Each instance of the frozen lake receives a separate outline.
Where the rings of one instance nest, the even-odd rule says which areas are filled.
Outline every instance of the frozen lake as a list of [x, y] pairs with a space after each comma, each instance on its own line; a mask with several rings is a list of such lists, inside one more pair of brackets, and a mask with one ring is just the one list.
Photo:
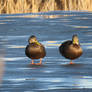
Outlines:
[[[82, 12], [56, 11], [54, 12], [40, 13], [30, 14], [26, 14], [6, 15], [0, 15], [0, 38], [5, 41], [6, 54], [5, 59], [5, 70], [3, 78], [3, 82], [1, 88], [0, 87], [0, 92], [62, 92], [88, 92], [92, 92], [92, 41], [92, 13], [90, 12]], [[79, 40], [81, 45], [83, 49], [83, 55], [79, 58], [73, 61], [76, 64], [72, 65], [68, 65], [70, 60], [66, 59], [60, 55], [58, 48], [63, 41], [71, 39], [73, 34], [78, 34]], [[45, 58], [43, 60], [43, 65], [41, 66], [31, 66], [30, 64], [31, 60], [25, 55], [25, 48], [28, 43], [28, 39], [31, 35], [35, 35], [41, 43], [45, 46], [47, 54]], [[37, 59], [36, 62], [38, 61]]]

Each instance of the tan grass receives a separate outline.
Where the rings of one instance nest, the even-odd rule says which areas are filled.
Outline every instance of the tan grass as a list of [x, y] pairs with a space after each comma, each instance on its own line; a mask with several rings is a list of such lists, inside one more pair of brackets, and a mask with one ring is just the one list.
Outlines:
[[24, 13], [39, 12], [53, 11], [55, 10], [83, 10], [92, 11], [92, 0], [0, 0], [0, 14], [3, 13], [11, 14], [18, 13]]

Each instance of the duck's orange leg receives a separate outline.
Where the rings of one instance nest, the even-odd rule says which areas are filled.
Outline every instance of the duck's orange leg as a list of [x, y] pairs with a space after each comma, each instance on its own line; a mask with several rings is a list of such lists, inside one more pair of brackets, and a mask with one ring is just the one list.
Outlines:
[[40, 58], [40, 62], [38, 63], [35, 64], [37, 65], [42, 65], [42, 58]]
[[71, 59], [70, 63], [71, 65], [74, 64]]
[[32, 63], [30, 64], [34, 65], [35, 64], [33, 59], [32, 58]]

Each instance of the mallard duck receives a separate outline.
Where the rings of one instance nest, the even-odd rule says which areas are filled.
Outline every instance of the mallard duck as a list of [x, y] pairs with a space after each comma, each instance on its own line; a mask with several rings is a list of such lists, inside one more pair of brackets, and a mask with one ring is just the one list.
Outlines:
[[71, 60], [70, 63], [71, 64], [75, 64], [71, 61], [75, 59], [76, 59], [82, 55], [83, 51], [81, 47], [80, 46], [78, 37], [75, 33], [75, 35], [73, 35], [72, 40], [69, 40], [62, 43], [59, 48], [60, 54], [66, 58]]
[[[35, 65], [41, 65], [42, 63], [42, 57], [43, 59], [46, 55], [45, 47], [40, 43], [39, 43], [37, 39], [33, 34], [31, 37], [30, 36], [28, 41], [29, 43], [26, 47], [25, 52], [26, 56], [32, 59], [32, 63], [30, 64]], [[34, 59], [40, 59], [40, 62], [38, 63], [34, 63]]]

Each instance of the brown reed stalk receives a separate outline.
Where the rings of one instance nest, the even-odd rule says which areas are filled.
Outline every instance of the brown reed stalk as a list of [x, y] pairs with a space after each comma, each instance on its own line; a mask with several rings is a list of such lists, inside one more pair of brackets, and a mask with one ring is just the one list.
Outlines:
[[0, 14], [3, 13], [11, 14], [14, 13], [24, 13], [39, 12], [44, 12], [58, 10], [83, 10], [92, 11], [92, 0], [0, 0]]

